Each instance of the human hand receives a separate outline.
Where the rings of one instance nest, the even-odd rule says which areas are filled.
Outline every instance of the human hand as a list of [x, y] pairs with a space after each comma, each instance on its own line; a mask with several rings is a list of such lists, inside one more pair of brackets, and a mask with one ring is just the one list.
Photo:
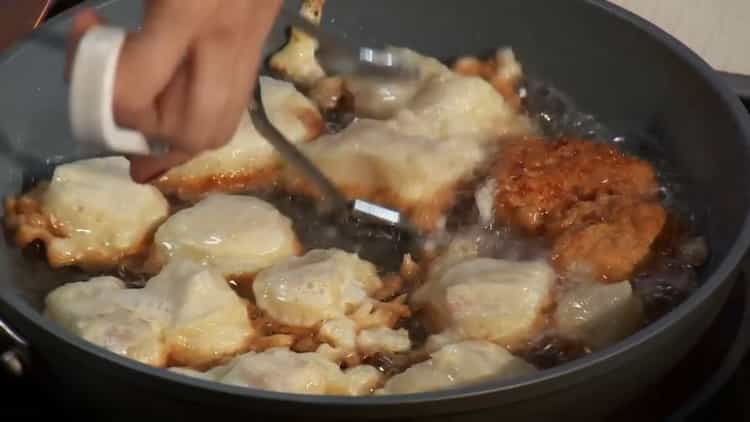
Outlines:
[[[150, 139], [155, 139], [170, 146], [169, 152], [158, 156], [130, 157], [132, 178], [139, 182], [147, 181], [202, 151], [219, 147], [228, 142], [238, 125], [243, 112], [248, 105], [260, 63], [263, 45], [283, 0], [145, 0], [143, 29], [129, 34], [122, 48], [116, 74], [113, 110], [115, 121], [119, 126], [137, 130]], [[85, 9], [75, 17], [69, 41], [69, 64], [78, 42], [88, 29], [104, 22], [93, 10]]]

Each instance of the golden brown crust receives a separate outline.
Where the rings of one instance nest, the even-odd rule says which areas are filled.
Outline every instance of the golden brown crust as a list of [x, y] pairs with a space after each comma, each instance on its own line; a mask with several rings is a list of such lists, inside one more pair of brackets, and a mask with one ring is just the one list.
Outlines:
[[510, 105], [515, 112], [520, 112], [523, 108], [521, 99], [518, 88], [521, 82], [521, 75], [513, 75], [507, 76], [499, 71], [510, 63], [504, 63], [500, 57], [496, 55], [485, 60], [481, 60], [472, 56], [468, 56], [460, 58], [453, 64], [453, 71], [464, 76], [476, 76], [486, 80], [498, 91]]
[[258, 352], [275, 347], [295, 347], [298, 343], [302, 343], [298, 348], [307, 348], [314, 347], [315, 350], [322, 342], [317, 339], [318, 326], [310, 327], [301, 327], [285, 325], [278, 322], [269, 317], [259, 308], [254, 303], [249, 303], [247, 307], [250, 320], [258, 335], [252, 341], [249, 349]]
[[306, 134], [303, 142], [308, 142], [317, 138], [323, 131], [325, 127], [325, 122], [318, 110], [305, 107], [292, 110], [292, 114], [300, 120], [306, 129]]
[[655, 196], [658, 188], [655, 172], [648, 162], [625, 155], [609, 145], [580, 140], [545, 141], [539, 138], [507, 146], [495, 168], [495, 177], [497, 181], [496, 212], [500, 219], [518, 226], [528, 231], [542, 234], [556, 230], [567, 211], [578, 202], [595, 199], [598, 195], [619, 195], [649, 198]]
[[304, 17], [310, 21], [314, 23], [319, 24], [321, 20], [324, 6], [326, 0], [303, 0], [300, 10], [300, 14]]
[[14, 242], [19, 248], [24, 248], [37, 241], [44, 243], [48, 262], [51, 267], [57, 269], [70, 266], [75, 266], [87, 272], [97, 272], [111, 270], [122, 266], [131, 267], [136, 267], [142, 256], [149, 249], [153, 236], [161, 221], [156, 222], [146, 232], [142, 238], [127, 249], [118, 251], [105, 250], [104, 248], [89, 248], [74, 254], [69, 252], [63, 253], [58, 252], [54, 247], [55, 242], [63, 240], [69, 236], [69, 232], [66, 227], [55, 219], [54, 215], [47, 214], [43, 209], [41, 202], [41, 197], [47, 187], [47, 184], [41, 184], [20, 197], [6, 197], [4, 201], [6, 228], [13, 233]]
[[55, 223], [51, 216], [47, 215], [42, 209], [40, 201], [40, 196], [47, 187], [41, 184], [28, 193], [19, 197], [10, 196], [5, 198], [4, 202], [5, 216], [5, 224], [6, 228], [14, 233], [14, 241], [16, 245], [23, 248], [35, 241], [40, 240], [46, 243], [55, 238], [61, 238], [67, 236], [61, 225]]
[[201, 177], [173, 177], [163, 176], [152, 183], [166, 195], [173, 195], [183, 200], [194, 201], [201, 199], [204, 195], [211, 192], [234, 193], [252, 190], [259, 190], [268, 188], [273, 186], [277, 180], [279, 173], [279, 165], [275, 164], [265, 168], [221, 174], [213, 174]]
[[616, 282], [628, 279], [638, 265], [646, 260], [650, 254], [652, 245], [663, 229], [667, 218], [666, 212], [660, 204], [651, 202], [643, 202], [621, 197], [609, 198], [597, 211], [598, 218], [593, 219], [591, 215], [586, 217], [594, 220], [589, 223], [581, 221], [562, 233], [556, 240], [553, 247], [553, 261], [560, 272], [575, 274], [581, 272], [586, 276], [605, 282]]
[[244, 342], [234, 350], [230, 352], [223, 353], [219, 355], [207, 355], [190, 347], [190, 345], [184, 344], [179, 344], [169, 345], [164, 367], [187, 367], [195, 370], [204, 371], [216, 366], [222, 364], [234, 356], [250, 351], [254, 340], [252, 335], [248, 335]]
[[630, 277], [639, 264], [648, 258], [653, 245], [665, 224], [666, 211], [657, 201], [658, 186], [655, 171], [649, 163], [622, 153], [613, 146], [580, 140], [547, 141], [536, 139], [517, 144], [506, 149], [495, 168], [495, 175], [498, 185], [495, 208], [497, 218], [527, 231], [548, 237], [553, 242], [553, 262], [558, 272], [574, 278], [590, 278], [606, 282], [622, 281]]
[[402, 295], [388, 302], [383, 302], [365, 303], [348, 316], [356, 324], [358, 329], [364, 329], [382, 327], [393, 328], [400, 319], [409, 317], [411, 314], [410, 308], [405, 304], [406, 295]]

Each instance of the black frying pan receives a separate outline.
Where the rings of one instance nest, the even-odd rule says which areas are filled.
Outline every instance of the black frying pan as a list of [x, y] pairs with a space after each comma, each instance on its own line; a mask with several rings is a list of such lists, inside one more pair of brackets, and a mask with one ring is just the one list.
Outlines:
[[[656, 140], [672, 166], [687, 178], [685, 198], [705, 218], [704, 230], [713, 255], [700, 274], [701, 288], [669, 314], [620, 343], [589, 356], [527, 378], [469, 386], [462, 389], [405, 396], [354, 398], [295, 396], [208, 383], [149, 368], [104, 351], [66, 333], [43, 318], [38, 311], [41, 294], [64, 280], [65, 274], [52, 273], [8, 245], [0, 245], [0, 314], [26, 342], [30, 351], [26, 375], [43, 374], [45, 384], [70, 405], [85, 403], [125, 416], [126, 411], [152, 416], [158, 414], [174, 419], [185, 416], [225, 417], [280, 416], [303, 420], [417, 419], [422, 417], [464, 420], [467, 416], [497, 420], [528, 420], [534, 418], [587, 418], [613, 411], [670, 369], [692, 347], [723, 306], [733, 282], [735, 270], [750, 244], [750, 165], [750, 125], [738, 99], [713, 70], [681, 44], [643, 20], [603, 1], [483, 0], [442, 1], [422, 0], [330, 0], [325, 11], [325, 23], [335, 20], [337, 27], [356, 37], [406, 46], [447, 60], [466, 53], [483, 54], [504, 45], [512, 46], [529, 76], [548, 81], [573, 98], [580, 109], [594, 114], [613, 131], [636, 132]], [[16, 193], [22, 188], [26, 155], [64, 161], [74, 150], [67, 123], [66, 90], [62, 77], [64, 52], [59, 43], [71, 20], [68, 12], [48, 23], [0, 59], [0, 193]], [[129, 0], [91, 2], [114, 24], [137, 26], [142, 4]], [[268, 51], [278, 49], [287, 37], [279, 27], [270, 38]]]

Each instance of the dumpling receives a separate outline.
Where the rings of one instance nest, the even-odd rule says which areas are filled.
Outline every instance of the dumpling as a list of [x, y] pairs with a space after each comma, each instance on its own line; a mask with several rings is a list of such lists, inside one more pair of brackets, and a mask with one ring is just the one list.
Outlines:
[[458, 138], [484, 145], [497, 142], [506, 136], [524, 136], [534, 133], [535, 129], [531, 121], [527, 116], [517, 113], [489, 83], [478, 77], [453, 75], [445, 78], [434, 78], [429, 81], [395, 118], [405, 133], [423, 136], [438, 140]]
[[237, 295], [225, 278], [212, 268], [205, 268], [188, 261], [174, 261], [167, 265], [161, 273], [150, 280], [143, 290], [145, 295], [166, 300], [171, 304], [170, 322], [163, 333], [165, 344], [169, 351], [170, 363], [191, 366], [201, 366], [213, 363], [225, 356], [245, 351], [255, 333], [247, 312], [247, 302]]
[[530, 374], [536, 371], [534, 367], [523, 360], [514, 356], [502, 347], [486, 341], [467, 341], [445, 346], [430, 355], [430, 359], [412, 366], [402, 373], [391, 378], [377, 394], [405, 394], [439, 390], [458, 387], [477, 382], [487, 381], [491, 379], [507, 379]]
[[[227, 144], [217, 149], [203, 152], [185, 163], [171, 169], [154, 182], [164, 192], [190, 199], [201, 196], [206, 192], [214, 191], [233, 192], [270, 185], [274, 180], [280, 164], [279, 156], [275, 149], [256, 129], [247, 110], [243, 115], [235, 134]], [[301, 143], [315, 139], [322, 131], [324, 124], [323, 119], [316, 106], [290, 83], [266, 77], [260, 77], [260, 85], [264, 107], [275, 127], [292, 143]]]
[[177, 258], [188, 259], [213, 266], [222, 274], [227, 277], [251, 276], [259, 271], [298, 253], [300, 248], [290, 220], [270, 204], [260, 199], [249, 196], [212, 193], [195, 205], [177, 212], [159, 227], [154, 237], [156, 253], [153, 261], [162, 262]]
[[415, 80], [393, 80], [374, 78], [367, 78], [356, 75], [347, 76], [344, 80], [346, 88], [355, 98], [355, 112], [358, 116], [367, 118], [384, 119], [390, 118], [407, 105], [422, 88], [426, 82], [433, 78], [443, 78], [451, 74], [450, 69], [436, 59], [421, 55], [411, 49], [392, 47], [385, 49], [398, 57], [406, 64], [418, 70], [420, 76]]
[[68, 283], [52, 291], [45, 300], [45, 314], [52, 320], [84, 339], [116, 353], [149, 365], [163, 367], [169, 363], [197, 367], [208, 365], [226, 356], [246, 350], [254, 334], [246, 309], [246, 302], [234, 292], [223, 277], [212, 269], [199, 266], [189, 261], [172, 261], [142, 289], [128, 289], [122, 281], [112, 277], [98, 277], [87, 281]]
[[466, 76], [478, 76], [488, 81], [505, 99], [510, 104], [513, 109], [518, 110], [522, 109], [522, 98], [520, 86], [524, 76], [522, 67], [511, 48], [501, 48], [496, 51], [494, 55], [485, 60], [481, 60], [476, 57], [468, 56], [460, 58], [454, 64], [453, 68], [456, 73]]
[[[406, 135], [381, 121], [362, 119], [356, 121], [341, 132], [324, 136], [309, 144], [301, 145], [302, 150], [348, 197], [367, 199], [405, 211], [414, 223], [427, 230], [435, 228], [445, 209], [453, 203], [456, 188], [471, 178], [486, 157], [479, 145], [458, 140], [448, 140], [436, 142], [424, 137]], [[286, 188], [292, 192], [316, 195], [316, 190], [296, 170], [289, 168], [284, 179]]]
[[375, 367], [363, 365], [342, 371], [337, 363], [331, 361], [324, 355], [315, 352], [303, 353], [295, 353], [286, 348], [273, 348], [260, 353], [250, 353], [237, 357], [224, 366], [215, 368], [205, 373], [175, 369], [179, 373], [227, 384], [261, 389], [285, 393], [356, 396], [369, 394], [381, 380], [382, 375]]
[[158, 307], [141, 312], [134, 309], [129, 309], [117, 303], [116, 296], [126, 290], [125, 284], [119, 279], [107, 276], [93, 278], [87, 281], [68, 283], [52, 291], [45, 299], [45, 315], [67, 330], [89, 342], [104, 348], [112, 352], [151, 366], [166, 366], [168, 351], [161, 336], [169, 321], [169, 312]]
[[581, 341], [588, 347], [594, 349], [599, 349], [622, 339], [637, 331], [643, 320], [643, 309], [641, 301], [635, 296], [629, 282], [626, 281], [612, 284], [605, 284], [597, 282], [576, 282], [567, 287], [558, 300], [555, 315], [558, 333], [564, 337]]
[[169, 204], [160, 191], [152, 186], [135, 183], [130, 177], [128, 160], [122, 157], [108, 157], [82, 160], [62, 165], [56, 168], [49, 184], [39, 186], [29, 193], [19, 198], [7, 198], [5, 204], [5, 222], [10, 229], [15, 231], [15, 242], [22, 248], [38, 239], [45, 243], [48, 262], [53, 268], [76, 266], [92, 271], [112, 269], [129, 257], [136, 255], [146, 248], [155, 229], [168, 216]]
[[294, 142], [305, 141], [310, 141], [323, 131], [324, 124], [321, 114], [309, 99], [297, 91], [293, 84], [265, 76], [260, 76], [261, 100], [271, 123], [275, 127], [288, 139]]
[[459, 338], [488, 340], [511, 347], [531, 336], [542, 327], [541, 313], [550, 300], [550, 292], [555, 280], [555, 272], [544, 260], [519, 262], [486, 258], [474, 258], [465, 260], [445, 270], [438, 276], [430, 280], [414, 293], [411, 302], [418, 309], [423, 308], [439, 329], [453, 331]]
[[278, 322], [293, 326], [310, 327], [327, 320], [342, 317], [367, 300], [372, 293], [381, 287], [382, 283], [376, 272], [375, 266], [353, 254], [334, 249], [328, 250], [313, 250], [300, 257], [292, 257], [258, 273], [253, 283], [253, 291], [257, 306]]
[[[290, 38], [286, 45], [272, 56], [269, 63], [271, 69], [286, 79], [305, 87], [309, 87], [318, 80], [325, 76], [325, 72], [316, 59], [316, 53], [318, 46], [317, 40], [298, 28], [292, 27]], [[304, 0], [301, 7], [301, 13], [303, 17], [316, 24], [320, 23], [325, 0]]]

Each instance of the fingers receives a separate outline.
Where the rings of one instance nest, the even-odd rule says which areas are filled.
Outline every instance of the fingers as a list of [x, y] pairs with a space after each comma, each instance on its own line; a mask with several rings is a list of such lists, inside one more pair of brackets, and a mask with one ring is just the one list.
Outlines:
[[[143, 30], [128, 35], [122, 49], [118, 63], [115, 86], [114, 117], [118, 125], [138, 130], [147, 137], [169, 144], [174, 150], [160, 157], [132, 157], [131, 176], [141, 182], [152, 179], [168, 169], [185, 161], [200, 151], [219, 147], [231, 139], [248, 104], [259, 66], [262, 47], [281, 5], [281, 0], [146, 0]], [[101, 21], [92, 10], [85, 10], [75, 18], [68, 46], [72, 53], [83, 34]]]
[[263, 47], [265, 43], [265, 39], [272, 26], [281, 4], [280, 0], [260, 0], [256, 1], [245, 1], [246, 7], [245, 21], [240, 25], [243, 29], [242, 37], [238, 55], [239, 59], [232, 83], [234, 88], [218, 131], [222, 131], [219, 135], [224, 137], [231, 136], [238, 126], [243, 113], [247, 110], [255, 85]]
[[129, 158], [131, 164], [130, 169], [131, 176], [134, 181], [138, 183], [146, 183], [158, 177], [171, 168], [181, 164], [189, 160], [193, 155], [183, 151], [175, 150], [158, 156], [134, 156]]
[[119, 125], [137, 128], [148, 136], [157, 136], [159, 132], [159, 119], [156, 109], [157, 98], [169, 84], [178, 68], [188, 55], [190, 45], [194, 42], [205, 20], [212, 18], [212, 11], [217, 3], [212, 1], [153, 0], [146, 3], [143, 28], [140, 32], [130, 34], [123, 47], [118, 64], [115, 92], [114, 112], [116, 121]]
[[243, 114], [247, 109], [257, 77], [257, 73], [260, 63], [263, 46], [281, 6], [281, 0], [232, 0], [235, 4], [233, 10], [237, 10], [236, 14], [230, 16], [227, 24], [241, 30], [229, 40], [237, 43], [234, 47], [235, 62], [232, 73], [224, 83], [230, 89], [224, 110], [216, 125], [212, 145], [219, 146], [231, 138], [238, 126]]
[[242, 97], [247, 94], [238, 91], [238, 87], [234, 84], [240, 55], [238, 39], [227, 39], [223, 36], [211, 36], [202, 40], [197, 44], [194, 57], [193, 74], [187, 117], [187, 121], [192, 122], [188, 126], [188, 133], [183, 133], [183, 139], [190, 144], [186, 146], [191, 150], [197, 150], [220, 147], [230, 138], [232, 128], [227, 129], [225, 122], [229, 106], [233, 98]]

